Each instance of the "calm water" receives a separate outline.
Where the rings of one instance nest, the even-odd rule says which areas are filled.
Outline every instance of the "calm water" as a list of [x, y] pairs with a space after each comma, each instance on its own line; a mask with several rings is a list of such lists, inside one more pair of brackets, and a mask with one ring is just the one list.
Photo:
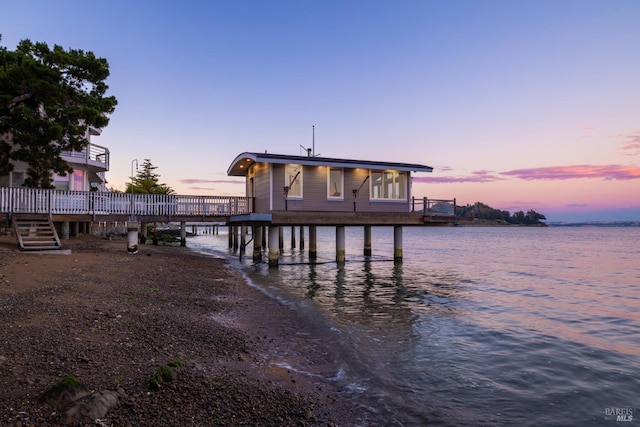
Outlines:
[[[280, 269], [276, 270], [248, 261], [232, 263], [244, 271], [255, 285], [299, 311], [315, 338], [330, 343], [333, 371], [325, 373], [365, 408], [365, 424], [406, 425], [616, 425], [614, 410], [633, 411], [631, 425], [640, 424], [640, 228], [404, 228], [404, 264], [393, 265], [393, 228], [373, 227], [373, 259], [367, 262], [362, 256], [363, 228], [347, 228], [347, 262], [340, 268], [333, 262], [335, 250], [335, 229], [318, 228], [318, 264], [308, 264], [304, 250], [288, 249], [290, 240], [287, 228]], [[188, 245], [201, 251], [229, 255], [227, 234], [203, 235], [190, 239]]]

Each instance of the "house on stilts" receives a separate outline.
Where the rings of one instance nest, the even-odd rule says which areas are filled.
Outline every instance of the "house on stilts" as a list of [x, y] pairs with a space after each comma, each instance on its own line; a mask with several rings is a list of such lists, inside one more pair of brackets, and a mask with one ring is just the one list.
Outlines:
[[[455, 200], [432, 200], [424, 198], [416, 199], [412, 193], [412, 172], [432, 172], [433, 168], [420, 164], [344, 159], [313, 156], [309, 150], [308, 156], [299, 156], [265, 153], [246, 152], [239, 155], [233, 160], [227, 171], [228, 176], [245, 176], [245, 195], [253, 201], [253, 211], [247, 214], [232, 216], [228, 224], [236, 228], [230, 238], [230, 243], [235, 240], [234, 247], [244, 248], [244, 242], [237, 243], [238, 234], [243, 238], [242, 228], [251, 226], [253, 232], [254, 258], [261, 257], [263, 242], [268, 244], [270, 265], [278, 265], [281, 227], [309, 227], [309, 258], [316, 258], [316, 226], [336, 226], [336, 261], [345, 262], [345, 226], [364, 226], [364, 256], [371, 256], [371, 226], [394, 226], [394, 260], [402, 261], [402, 226], [442, 225], [451, 223], [455, 215]], [[264, 238], [265, 226], [268, 226], [268, 239]]]

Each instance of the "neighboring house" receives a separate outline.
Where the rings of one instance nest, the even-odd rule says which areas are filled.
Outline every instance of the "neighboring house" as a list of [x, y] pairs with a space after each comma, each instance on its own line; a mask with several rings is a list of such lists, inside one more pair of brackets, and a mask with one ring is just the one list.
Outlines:
[[[64, 176], [53, 174], [53, 183], [56, 189], [61, 190], [84, 191], [89, 191], [93, 188], [99, 191], [107, 191], [106, 186], [105, 172], [109, 170], [109, 151], [107, 148], [91, 143], [91, 137], [100, 135], [100, 129], [88, 128], [86, 137], [89, 143], [81, 152], [71, 151], [64, 151], [61, 156], [75, 171]], [[28, 166], [25, 162], [14, 162], [14, 170], [7, 175], [0, 176], [0, 187], [21, 187], [25, 180]]]
[[244, 176], [246, 180], [246, 196], [254, 198], [254, 212], [261, 213], [286, 210], [290, 211], [377, 212], [409, 212], [412, 194], [411, 172], [432, 172], [432, 167], [416, 164], [343, 159], [307, 156], [295, 156], [265, 153], [252, 153], [246, 152], [237, 156], [226, 171], [229, 176]]

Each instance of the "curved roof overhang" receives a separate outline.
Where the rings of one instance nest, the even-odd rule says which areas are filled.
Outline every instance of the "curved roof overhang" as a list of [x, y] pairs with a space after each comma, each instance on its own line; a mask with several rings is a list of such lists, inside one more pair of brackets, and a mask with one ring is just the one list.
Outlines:
[[377, 170], [392, 170], [408, 172], [432, 172], [433, 168], [425, 165], [405, 163], [373, 161], [342, 159], [322, 157], [296, 156], [265, 153], [254, 153], [246, 152], [237, 156], [230, 165], [227, 171], [227, 176], [246, 176], [248, 169], [255, 163], [292, 164], [299, 164], [309, 166], [327, 166], [339, 168], [361, 168]]

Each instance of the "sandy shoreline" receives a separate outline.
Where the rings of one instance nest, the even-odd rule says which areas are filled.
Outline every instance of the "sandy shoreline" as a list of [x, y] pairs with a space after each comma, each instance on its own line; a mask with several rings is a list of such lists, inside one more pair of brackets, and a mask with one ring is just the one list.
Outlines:
[[[63, 241], [63, 246], [72, 250], [70, 255], [39, 255], [18, 252], [14, 238], [0, 236], [0, 377], [0, 425], [58, 425], [73, 418], [62, 409], [40, 402], [41, 393], [68, 375], [74, 376], [91, 392], [108, 391], [118, 397], [117, 404], [100, 419], [102, 425], [156, 426], [161, 425], [351, 425], [360, 423], [355, 406], [320, 376], [301, 375], [286, 368], [286, 362], [293, 362], [307, 372], [320, 372], [326, 363], [321, 343], [298, 347], [291, 339], [298, 330], [294, 313], [247, 285], [239, 273], [229, 268], [225, 262], [178, 247], [142, 245], [137, 256], [126, 253], [126, 239], [109, 240], [86, 236]], [[176, 379], [161, 383], [159, 390], [149, 390], [150, 379], [159, 368], [177, 359], [180, 363], [174, 370]], [[87, 418], [80, 425], [99, 425]]]

